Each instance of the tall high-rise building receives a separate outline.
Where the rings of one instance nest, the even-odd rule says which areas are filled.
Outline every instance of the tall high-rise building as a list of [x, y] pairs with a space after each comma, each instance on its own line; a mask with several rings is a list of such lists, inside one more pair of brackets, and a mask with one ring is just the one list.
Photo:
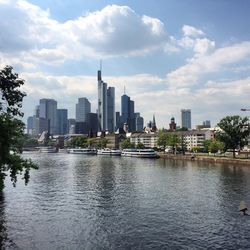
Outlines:
[[86, 122], [87, 114], [91, 112], [91, 105], [87, 98], [83, 97], [84, 98], [78, 98], [78, 103], [76, 105], [76, 122]]
[[181, 112], [181, 126], [184, 128], [191, 129], [191, 109], [182, 109]]
[[143, 117], [140, 116], [140, 113], [135, 113], [135, 131], [139, 132], [143, 131], [144, 127], [144, 121]]
[[102, 81], [102, 77], [101, 70], [98, 70], [97, 76], [98, 84], [98, 128], [99, 126], [98, 130], [101, 131], [105, 131], [107, 128], [107, 83], [106, 83]]
[[108, 131], [113, 132], [114, 132], [115, 128], [115, 88], [113, 87], [109, 87], [107, 90], [107, 127]]
[[129, 131], [135, 131], [136, 129], [135, 120], [134, 105], [134, 101], [130, 100], [130, 97], [125, 94], [121, 96], [121, 117], [120, 119], [122, 124], [127, 123]]
[[67, 125], [67, 129], [68, 127], [67, 133], [72, 134], [76, 133], [75, 132], [75, 128], [76, 120], [72, 118], [70, 118], [69, 120], [68, 118]]
[[104, 131], [108, 130], [111, 132], [113, 132], [115, 128], [115, 88], [110, 86], [107, 90], [107, 83], [105, 83], [102, 79], [102, 74], [101, 69], [99, 69], [97, 74], [98, 86], [98, 106], [97, 110], [98, 118], [98, 130], [100, 131]]
[[68, 124], [67, 125], [68, 119], [68, 110], [66, 109], [57, 109], [57, 134], [59, 135], [63, 135], [67, 134], [67, 130]]
[[33, 116], [31, 116], [27, 118], [27, 134], [32, 134], [33, 132], [33, 120], [34, 120]]
[[48, 125], [48, 129], [50, 134], [56, 134], [57, 130], [57, 102], [53, 99], [40, 99], [39, 108], [39, 117], [42, 118], [47, 119]]
[[89, 136], [95, 136], [97, 134], [98, 130], [98, 123], [97, 114], [95, 113], [89, 113], [87, 116], [88, 132]]
[[211, 123], [210, 120], [207, 120], [203, 121], [203, 126], [207, 128], [210, 128], [211, 127]]

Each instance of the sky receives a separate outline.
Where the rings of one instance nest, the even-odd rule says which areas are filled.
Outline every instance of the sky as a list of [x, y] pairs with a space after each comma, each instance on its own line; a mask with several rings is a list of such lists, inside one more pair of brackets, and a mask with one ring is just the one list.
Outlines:
[[181, 109], [192, 109], [192, 128], [208, 119], [214, 127], [224, 117], [228, 115], [249, 116], [247, 112], [240, 111], [241, 108], [250, 108], [250, 14], [250, 0], [244, 0], [129, 0], [125, 1], [91, 0], [0, 0], [0, 70], [6, 65], [12, 65], [14, 70], [25, 82], [22, 90], [28, 93], [23, 102], [24, 120], [33, 115], [35, 107], [41, 98], [52, 98], [58, 101], [58, 108], [67, 108], [69, 118], [75, 118], [75, 105], [79, 97], [87, 97], [91, 103], [91, 111], [96, 113], [97, 103], [97, 71], [100, 67], [100, 60], [102, 60], [102, 78], [110, 86], [115, 87], [116, 95], [116, 111], [120, 111], [120, 100], [125, 88], [126, 93], [135, 103], [135, 111], [140, 113], [144, 118], [145, 124], [155, 115], [157, 126], [168, 128], [172, 116], [180, 126]]

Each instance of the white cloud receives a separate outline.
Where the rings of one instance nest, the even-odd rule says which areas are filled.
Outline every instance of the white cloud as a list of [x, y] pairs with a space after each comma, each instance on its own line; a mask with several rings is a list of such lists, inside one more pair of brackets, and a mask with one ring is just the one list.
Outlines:
[[197, 84], [200, 77], [205, 75], [209, 73], [217, 72], [220, 70], [226, 70], [225, 66], [227, 66], [234, 63], [238, 63], [243, 61], [247, 59], [250, 55], [250, 42], [244, 42], [237, 44], [215, 50], [213, 53], [204, 55], [202, 53], [201, 56], [190, 59], [186, 65], [182, 66], [175, 70], [167, 74], [167, 82], [170, 86], [174, 87], [187, 86], [191, 86]]
[[89, 13], [76, 19], [61, 23], [51, 18], [49, 10], [43, 10], [39, 7], [23, 0], [16, 1], [16, 3], [1, 5], [0, 10], [1, 21], [0, 26], [0, 37], [1, 57], [7, 60], [11, 57], [19, 57], [22, 52], [22, 60], [36, 63], [57, 64], [62, 63], [66, 60], [71, 59], [78, 60], [85, 56], [97, 58], [142, 55], [158, 49], [163, 49], [168, 42], [169, 38], [165, 30], [164, 24], [158, 19], [147, 16], [139, 16], [130, 8], [126, 6], [109, 5], [99, 11]]
[[206, 38], [199, 39], [199, 38], [195, 40], [194, 47], [194, 51], [196, 54], [197, 55], [202, 55], [206, 54], [211, 51], [215, 48], [215, 42], [210, 40]]
[[182, 31], [184, 35], [185, 36], [196, 37], [203, 36], [206, 34], [201, 30], [189, 25], [185, 25], [182, 27]]

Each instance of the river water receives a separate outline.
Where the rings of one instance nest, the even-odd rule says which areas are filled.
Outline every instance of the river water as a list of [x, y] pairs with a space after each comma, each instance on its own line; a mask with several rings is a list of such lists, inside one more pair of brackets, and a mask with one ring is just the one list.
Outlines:
[[31, 180], [27, 186], [23, 185], [23, 180], [19, 179], [15, 189], [7, 178], [0, 205], [0, 247], [8, 249], [250, 249], [250, 216], [243, 216], [238, 210], [240, 201], [245, 200], [250, 206], [250, 168], [227, 165], [216, 165], [208, 163], [173, 161], [161, 159], [140, 159], [102, 156], [90, 156], [62, 154], [48, 154], [30, 153], [23, 156], [29, 157], [39, 165], [39, 170], [31, 171]]

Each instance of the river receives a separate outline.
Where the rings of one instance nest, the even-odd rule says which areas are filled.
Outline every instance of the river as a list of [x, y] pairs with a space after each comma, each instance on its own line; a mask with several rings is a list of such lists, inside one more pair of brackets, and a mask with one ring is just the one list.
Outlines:
[[31, 179], [26, 187], [23, 180], [19, 179], [15, 189], [8, 178], [1, 198], [0, 209], [0, 247], [8, 249], [175, 249], [250, 249], [250, 216], [243, 216], [238, 210], [240, 201], [245, 200], [250, 206], [250, 168], [242, 166], [218, 165], [203, 162], [187, 161], [175, 161], [160, 159], [141, 159], [117, 157], [73, 155], [60, 153], [52, 154], [27, 153], [23, 156], [30, 158], [39, 165], [39, 170], [31, 170]]

